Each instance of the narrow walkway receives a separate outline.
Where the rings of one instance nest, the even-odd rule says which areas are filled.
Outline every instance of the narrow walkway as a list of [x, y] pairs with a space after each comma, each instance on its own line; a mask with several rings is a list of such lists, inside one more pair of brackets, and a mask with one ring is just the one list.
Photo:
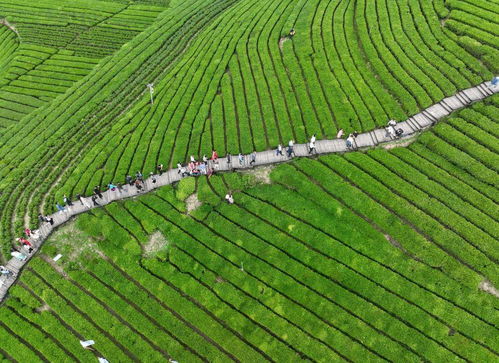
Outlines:
[[16, 33], [16, 35], [20, 38], [19, 34], [16, 28], [9, 23], [6, 18], [2, 18], [1, 20], [0, 18], [0, 25], [3, 25], [7, 27], [12, 31]]
[[[380, 144], [408, 138], [429, 128], [444, 117], [455, 111], [499, 92], [499, 86], [493, 87], [490, 82], [485, 82], [477, 86], [459, 92], [453, 96], [446, 98], [404, 121], [397, 123], [397, 128], [403, 129], [403, 138], [393, 139], [384, 128], [378, 129], [360, 134], [355, 139], [355, 148], [348, 150], [345, 139], [323, 140], [316, 141], [316, 155], [322, 155], [332, 153], [341, 153], [359, 149], [363, 149], [375, 147]], [[54, 229], [68, 221], [72, 217], [94, 208], [91, 198], [86, 197], [83, 204], [75, 200], [73, 207], [66, 207], [66, 211], [48, 216], [54, 218], [54, 224], [44, 223], [38, 231], [38, 238], [33, 237], [29, 239], [33, 246], [34, 250], [31, 254], [24, 252], [28, 257], [23, 262], [13, 257], [6, 266], [14, 274], [0, 277], [0, 304], [7, 295], [8, 290], [16, 281], [22, 269], [35, 254]], [[103, 198], [97, 200], [101, 207], [114, 201], [137, 196], [166, 185], [172, 184], [182, 179], [178, 169], [173, 169], [155, 177], [157, 183], [153, 183], [151, 178], [144, 180], [144, 190], [138, 194], [135, 186], [124, 185], [121, 192], [117, 190], [113, 191], [109, 190], [102, 193]], [[232, 156], [230, 164], [227, 157], [219, 158], [217, 165], [209, 165], [217, 172], [251, 168], [259, 166], [280, 163], [294, 159], [286, 156], [276, 155], [275, 149], [256, 153], [256, 162], [250, 165], [250, 156], [245, 154], [244, 161], [240, 163], [237, 156]], [[303, 157], [314, 156], [309, 154], [308, 144], [294, 144], [295, 157]]]

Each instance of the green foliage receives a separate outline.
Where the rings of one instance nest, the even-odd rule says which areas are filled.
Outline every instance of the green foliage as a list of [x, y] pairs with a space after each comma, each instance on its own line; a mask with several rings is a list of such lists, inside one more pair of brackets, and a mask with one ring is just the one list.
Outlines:
[[98, 65], [100, 59], [113, 53], [155, 21], [158, 14], [164, 10], [165, 1], [157, 1], [161, 7], [147, 5], [123, 4], [92, 0], [55, 4], [48, 2], [39, 3], [37, 7], [33, 7], [30, 1], [0, 2], [0, 13], [12, 22], [22, 41], [20, 45], [17, 35], [5, 26], [0, 26], [0, 89], [0, 129], [18, 121], [38, 107], [51, 101], [64, 92]]
[[176, 196], [179, 200], [184, 201], [192, 194], [195, 192], [196, 188], [196, 179], [194, 178], [184, 178], [177, 184], [176, 191]]
[[13, 57], [19, 45], [19, 41], [15, 33], [10, 29], [6, 26], [0, 26], [0, 47], [1, 51], [0, 56], [0, 74], [4, 72], [6, 68], [8, 68], [9, 64]]
[[[17, 298], [9, 303], [22, 315], [40, 307], [26, 291], [31, 291], [50, 306], [51, 318], [44, 320], [31, 316], [35, 337], [41, 328], [57, 340], [63, 333], [59, 325], [53, 325], [54, 317], [67, 321], [97, 341], [96, 348], [108, 355], [119, 349], [127, 357], [136, 356], [159, 359], [167, 352], [177, 359], [193, 361], [203, 357], [211, 361], [224, 360], [227, 354], [254, 361], [265, 355], [275, 359], [289, 359], [298, 354], [314, 359], [346, 357], [397, 358], [462, 357], [484, 360], [493, 358], [485, 347], [493, 346], [496, 301], [475, 290], [482, 277], [445, 253], [454, 246], [440, 251], [435, 244], [462, 243], [467, 232], [497, 234], [492, 221], [482, 225], [492, 214], [466, 198], [467, 190], [443, 188], [454, 183], [450, 176], [432, 174], [433, 183], [423, 176], [424, 170], [432, 171], [428, 163], [402, 164], [413, 150], [401, 149], [390, 152], [378, 150], [364, 154], [323, 157], [317, 160], [304, 159], [276, 167], [271, 175], [273, 184], [255, 186], [250, 176], [234, 173], [196, 179], [203, 205], [188, 217], [184, 214], [179, 190], [193, 192], [195, 184], [180, 183], [176, 189], [170, 186], [133, 200], [112, 204], [77, 218], [76, 225], [92, 241], [97, 241], [103, 254], [91, 259], [80, 254], [80, 269], [74, 269], [64, 262], [60, 265], [68, 275], [64, 279], [51, 264], [36, 258], [21, 279], [30, 290], [18, 287], [11, 292]], [[143, 251], [152, 233], [158, 230], [167, 238], [168, 249], [146, 259]], [[62, 252], [61, 237], [54, 235], [43, 251]], [[423, 191], [444, 204], [435, 209], [419, 196]], [[236, 205], [222, 203], [226, 189], [234, 190]], [[467, 249], [461, 258], [478, 267], [472, 250]], [[48, 350], [39, 349], [44, 356], [64, 355], [59, 348]], [[431, 226], [436, 223], [446, 223], [448, 237]], [[5, 325], [19, 318], [4, 308]], [[459, 343], [448, 334], [450, 330], [461, 337]], [[386, 236], [398, 241], [399, 245], [389, 244]], [[64, 349], [72, 351], [73, 345], [64, 343]], [[16, 327], [17, 334], [27, 334], [28, 330], [21, 330]], [[404, 186], [414, 182], [412, 190]]]
[[[189, 178], [150, 193], [90, 211], [56, 232], [26, 268], [0, 310], [0, 357], [25, 362], [50, 361], [91, 361], [96, 353], [114, 361], [270, 361], [495, 361], [498, 300], [477, 288], [486, 278], [497, 287], [498, 194], [497, 117], [499, 99], [497, 95], [458, 113], [424, 134], [408, 147], [297, 160], [277, 167], [271, 173], [272, 184], [262, 184], [250, 173], [217, 173], [211, 177]], [[167, 169], [193, 155], [198, 158], [216, 149], [220, 155], [269, 149], [289, 141], [304, 142], [315, 132], [319, 138], [334, 138], [339, 129], [349, 132], [371, 130], [393, 119], [401, 120], [459, 90], [491, 78], [497, 70], [497, 5], [483, 1], [376, 1], [207, 0], [61, 1], [0, 0], [0, 9], [20, 35], [0, 26], [0, 241], [5, 257], [15, 233], [29, 220], [34, 228], [38, 212], [50, 213], [63, 195], [89, 194], [94, 186], [120, 181], [139, 170], [146, 176], [161, 162]], [[202, 205], [188, 213], [185, 200], [195, 192]], [[95, 351], [81, 349], [79, 340], [95, 339]], [[155, 86], [153, 106], [144, 86], [152, 81]], [[236, 203], [228, 205], [223, 198], [231, 190]], [[56, 263], [52, 259], [58, 252], [64, 257]]]
[[445, 26], [456, 35], [457, 41], [474, 56], [484, 62], [493, 74], [497, 74], [499, 68], [497, 61], [499, 54], [498, 48], [499, 44], [495, 35], [499, 31], [499, 27], [496, 20], [496, 16], [499, 9], [497, 4], [488, 3], [481, 0], [475, 2], [461, 1], [446, 1], [449, 11], [445, 16], [449, 18], [445, 21]]

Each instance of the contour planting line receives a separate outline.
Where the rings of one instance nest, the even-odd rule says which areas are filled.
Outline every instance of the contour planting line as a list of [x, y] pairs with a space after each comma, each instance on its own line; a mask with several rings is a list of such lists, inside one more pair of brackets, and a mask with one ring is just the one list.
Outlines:
[[[250, 165], [250, 155], [244, 155], [244, 159], [241, 163], [235, 155], [229, 163], [227, 157], [219, 158], [217, 163], [209, 161], [209, 167], [219, 172], [253, 168], [257, 166], [276, 164], [292, 160], [296, 157], [307, 157], [335, 153], [341, 153], [363, 149], [373, 148], [379, 145], [412, 137], [433, 126], [441, 119], [455, 111], [499, 92], [499, 86], [492, 86], [491, 82], [484, 82], [476, 86], [460, 91], [454, 95], [446, 98], [404, 121], [397, 123], [396, 127], [403, 130], [402, 138], [392, 138], [385, 128], [377, 129], [360, 134], [354, 139], [354, 147], [348, 148], [344, 139], [320, 140], [316, 141], [315, 153], [310, 154], [308, 144], [294, 144], [294, 157], [289, 157], [276, 154], [275, 150], [268, 150], [256, 153], [256, 161]], [[65, 223], [74, 216], [97, 207], [104, 206], [114, 201], [138, 196], [163, 186], [172, 184], [182, 179], [179, 169], [175, 168], [164, 173], [144, 180], [144, 192], [140, 192], [135, 187], [125, 184], [121, 190], [109, 190], [102, 192], [103, 198], [98, 199], [98, 205], [94, 205], [90, 197], [83, 198], [85, 204], [75, 201], [73, 205], [65, 208], [64, 212], [57, 212], [49, 216], [54, 219], [54, 224], [44, 223], [39, 229], [37, 235], [28, 238], [33, 247], [33, 251], [30, 255], [25, 250], [27, 258], [23, 261], [13, 257], [5, 267], [13, 273], [0, 276], [0, 304], [6, 298], [9, 289], [16, 281], [22, 269], [36, 253], [55, 228]]]

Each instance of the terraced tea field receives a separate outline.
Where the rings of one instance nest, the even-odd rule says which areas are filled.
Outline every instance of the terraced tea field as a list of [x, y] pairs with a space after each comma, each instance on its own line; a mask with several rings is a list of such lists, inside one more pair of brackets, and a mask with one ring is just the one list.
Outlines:
[[[50, 1], [42, 1], [33, 6], [33, 1], [0, 1], [0, 18], [5, 17], [10, 29], [2, 26], [2, 31], [10, 34], [13, 42], [21, 40], [21, 46], [12, 54], [12, 65], [0, 68], [4, 73], [0, 76], [0, 127], [5, 127], [19, 120], [37, 108], [53, 100], [93, 70], [102, 58], [110, 55], [150, 25], [164, 8], [160, 1], [154, 6], [137, 3], [130, 4], [99, 1], [65, 1], [55, 4]], [[16, 49], [10, 45], [4, 44], [6, 55]]]
[[[498, 72], [498, 2], [477, 0], [428, 1], [306, 0], [62, 1], [0, 0], [0, 83], [0, 257], [4, 265], [24, 228], [39, 228], [38, 214], [52, 215], [65, 196], [91, 195], [95, 186], [121, 182], [139, 170], [147, 177], [161, 162], [166, 170], [216, 149], [221, 158], [231, 153], [237, 166], [237, 155], [273, 149], [291, 140], [304, 145], [314, 133], [319, 140], [336, 138], [338, 131], [363, 133], [384, 127], [389, 119], [407, 120], [415, 135], [388, 143], [324, 156], [298, 157], [282, 164], [253, 168], [244, 160], [247, 170], [192, 177], [87, 211], [58, 227], [23, 267], [0, 306], [0, 360], [21, 362], [110, 361], [178, 362], [411, 361], [450, 361], [493, 362], [498, 359], [499, 159], [498, 94], [490, 81]], [[481, 100], [439, 120], [426, 111], [419, 115], [433, 125], [420, 134], [416, 114], [454, 93], [463, 106], [471, 103], [458, 91], [478, 85]], [[147, 83], [154, 83], [154, 104], [150, 100]], [[90, 349], [81, 348], [84, 340], [95, 340]], [[226, 193], [232, 192], [234, 204], [225, 202]], [[57, 224], [64, 219], [65, 213], [55, 215]]]

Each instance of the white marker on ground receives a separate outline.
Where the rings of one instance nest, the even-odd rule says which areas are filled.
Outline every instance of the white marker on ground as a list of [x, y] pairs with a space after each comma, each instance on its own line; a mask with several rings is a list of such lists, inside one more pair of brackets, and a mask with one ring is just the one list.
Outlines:
[[92, 340], [82, 341], [80, 339], [80, 343], [84, 348], [88, 348], [87, 347], [95, 344], [96, 343]]

